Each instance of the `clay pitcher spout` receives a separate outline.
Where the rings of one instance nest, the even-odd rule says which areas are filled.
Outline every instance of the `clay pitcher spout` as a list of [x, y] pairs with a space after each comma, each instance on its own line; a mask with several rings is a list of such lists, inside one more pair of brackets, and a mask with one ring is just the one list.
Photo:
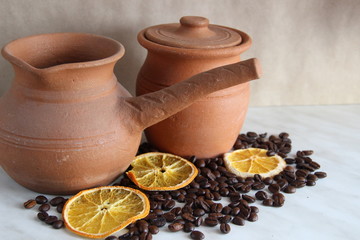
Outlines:
[[197, 100], [202, 98], [211, 93], [256, 79], [260, 78], [262, 73], [260, 64], [258, 60], [254, 58], [213, 69], [196, 75], [184, 81], [155, 92], [136, 97], [129, 98], [125, 98], [126, 105], [130, 110], [131, 114], [128, 115], [135, 121], [138, 127], [142, 130], [163, 120], [186, 108], [187, 107]]

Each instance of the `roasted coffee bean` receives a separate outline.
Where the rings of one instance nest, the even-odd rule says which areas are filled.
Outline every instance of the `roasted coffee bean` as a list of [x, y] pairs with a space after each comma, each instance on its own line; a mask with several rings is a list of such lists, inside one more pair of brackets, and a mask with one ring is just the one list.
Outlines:
[[50, 205], [46, 203], [44, 204], [43, 204], [40, 206], [39, 206], [38, 210], [42, 212], [45, 212], [49, 210], [50, 209]]
[[175, 205], [176, 204], [174, 200], [167, 200], [162, 206], [163, 210], [166, 210], [167, 211], [173, 208]]
[[136, 226], [138, 229], [139, 233], [147, 232], [149, 231], [148, 228], [149, 225], [147, 221], [143, 220], [140, 220], [136, 222]]
[[161, 227], [165, 225], [166, 224], [166, 220], [165, 218], [160, 216], [161, 217], [158, 217], [154, 219], [152, 219], [150, 220], [150, 224], [154, 225], [158, 227]]
[[140, 234], [139, 239], [140, 240], [152, 240], [152, 234], [148, 232], [144, 232]]
[[240, 212], [240, 208], [238, 207], [236, 207], [232, 209], [230, 213], [232, 216], [237, 216]]
[[113, 235], [106, 237], [105, 240], [118, 240], [119, 238]]
[[219, 222], [222, 223], [229, 223], [232, 219], [233, 218], [229, 215], [225, 215], [225, 216], [219, 218]]
[[224, 206], [226, 207], [223, 207], [222, 212], [222, 214], [227, 215], [231, 213], [232, 208], [228, 206]]
[[296, 181], [304, 183], [306, 182], [306, 178], [302, 177], [298, 177], [297, 176]]
[[157, 234], [159, 232], [159, 228], [158, 227], [154, 225], [150, 225], [148, 228], [150, 233], [153, 234]]
[[274, 151], [270, 150], [269, 149], [266, 153], [267, 156], [275, 156], [276, 154]]
[[306, 155], [302, 152], [304, 151], [297, 151], [296, 154], [297, 157], [302, 157]]
[[218, 224], [218, 220], [216, 218], [212, 217], [206, 217], [204, 223], [205, 221], [205, 224], [212, 227], [217, 225]]
[[159, 209], [156, 209], [152, 212], [158, 216], [163, 215], [164, 214], [163, 210]]
[[308, 180], [306, 183], [307, 186], [315, 186], [316, 184], [316, 182], [312, 180]]
[[56, 210], [58, 213], [62, 213], [63, 207], [64, 207], [64, 203], [63, 203], [61, 204], [60, 204], [56, 206]]
[[304, 164], [305, 162], [304, 158], [300, 157], [295, 157], [295, 163], [298, 164]]
[[262, 182], [256, 182], [252, 185], [252, 189], [255, 190], [260, 190], [264, 188], [265, 188], [265, 184]]
[[203, 223], [203, 217], [199, 217], [195, 220], [194, 224], [197, 228], [198, 227]]
[[222, 211], [223, 207], [221, 203], [216, 203], [212, 205], [211, 206], [211, 212], [216, 213], [220, 213]]
[[260, 200], [264, 200], [268, 198], [268, 196], [266, 192], [262, 191], [258, 191], [255, 195], [256, 199]]
[[304, 169], [301, 169], [297, 170], [295, 174], [296, 174], [297, 177], [307, 177], [307, 176], [309, 173], [309, 171]]
[[180, 223], [173, 223], [168, 225], [168, 229], [172, 232], [176, 232], [182, 230], [184, 227], [184, 225]]
[[177, 201], [181, 203], [185, 202], [185, 198], [187, 198], [182, 194], [180, 194], [177, 199]]
[[306, 182], [296, 180], [292, 182], [291, 185], [297, 188], [301, 188], [305, 186], [306, 184]]
[[170, 212], [168, 212], [163, 215], [163, 216], [166, 220], [168, 222], [172, 222], [176, 219], [176, 215]]
[[219, 219], [217, 218], [223, 217], [223, 214], [221, 213], [210, 213], [209, 212], [208, 217]]
[[283, 171], [285, 172], [289, 172], [294, 173], [295, 172], [295, 168], [291, 166], [286, 166]]
[[253, 178], [255, 182], [256, 181], [257, 182], [261, 182], [262, 180], [262, 179], [261, 175], [257, 174], [255, 174]]
[[182, 210], [182, 213], [186, 213], [193, 214], [193, 210], [192, 206], [188, 205], [186, 205], [182, 208], [181, 212]]
[[222, 198], [220, 194], [221, 193], [215, 192], [213, 192], [214, 200], [217, 201], [221, 200]]
[[273, 199], [269, 198], [268, 199], [264, 199], [263, 201], [263, 205], [266, 206], [272, 206], [273, 204]]
[[172, 211], [169, 211], [177, 216], [179, 216], [181, 213], [182, 208], [180, 207], [176, 207], [170, 210]]
[[255, 202], [255, 198], [249, 195], [244, 194], [243, 193], [242, 198], [249, 203], [254, 203]]
[[252, 206], [250, 207], [251, 213], [258, 213], [259, 212], [259, 208], [255, 206]]
[[55, 216], [49, 215], [51, 216], [49, 216], [45, 219], [45, 223], [50, 225], [54, 223], [54, 222], [58, 220], [59, 219]]
[[195, 225], [193, 223], [187, 222], [183, 225], [183, 231], [188, 233], [193, 231], [195, 229]]
[[247, 132], [246, 135], [247, 137], [252, 138], [257, 138], [258, 136], [258, 134], [254, 132]]
[[198, 231], [192, 231], [190, 235], [191, 238], [195, 240], [201, 240], [205, 238], [205, 236], [202, 232]]
[[244, 185], [240, 187], [239, 191], [243, 193], [247, 193], [251, 191], [252, 185], [250, 184], [242, 184]]
[[58, 220], [52, 223], [52, 227], [55, 229], [58, 229], [63, 228], [64, 224], [65, 223], [61, 220]]
[[312, 150], [303, 150], [302, 153], [304, 156], [308, 156], [312, 155], [314, 151]]
[[156, 194], [152, 195], [152, 198], [154, 201], [163, 202], [166, 200], [163, 195], [159, 194]]
[[232, 203], [228, 204], [228, 207], [233, 208], [238, 207], [240, 203], [240, 201], [236, 201], [234, 202], [230, 202]]
[[290, 185], [287, 186], [282, 190], [286, 193], [295, 193], [296, 192], [296, 188], [294, 186]]
[[278, 193], [274, 193], [272, 197], [273, 201], [274, 199], [273, 206], [278, 207], [280, 207], [284, 205], [285, 199], [284, 195], [282, 193], [276, 192]]
[[310, 166], [309, 164], [305, 163], [300, 163], [295, 166], [299, 169], [303, 169], [307, 170], [311, 172], [315, 171], [316, 169]]
[[202, 159], [198, 159], [194, 162], [195, 166], [197, 166], [198, 168], [202, 168], [206, 166], [204, 165], [206, 165], [204, 160]]
[[37, 215], [38, 219], [42, 221], [46, 221], [44, 220], [49, 216], [47, 212], [39, 212]]
[[275, 193], [280, 191], [280, 186], [277, 184], [273, 184], [269, 185], [268, 189], [271, 193]]
[[189, 161], [193, 163], [197, 160], [196, 156], [191, 156], [189, 159]]
[[318, 179], [318, 177], [314, 174], [310, 174], [306, 177], [307, 179], [307, 181], [317, 181]]
[[32, 199], [29, 200], [23, 203], [24, 208], [29, 209], [33, 208], [36, 204], [36, 201]]
[[327, 177], [327, 173], [325, 172], [317, 171], [319, 172], [315, 172], [314, 175], [316, 175], [319, 179], [326, 178]]
[[219, 192], [221, 196], [226, 197], [228, 196], [230, 192], [228, 188], [220, 188]]
[[203, 209], [199, 208], [198, 208], [194, 210], [193, 215], [197, 217], [205, 215], [205, 211]]
[[180, 223], [184, 224], [187, 222], [183, 219], [177, 219], [173, 222], [176, 223]]
[[294, 164], [295, 163], [295, 159], [291, 158], [285, 158], [285, 162], [288, 164]]
[[238, 216], [235, 216], [232, 221], [233, 224], [242, 226], [245, 225], [245, 220], [242, 218]]
[[150, 213], [143, 219], [148, 220], [149, 220], [157, 218], [157, 215], [154, 213]]
[[135, 235], [139, 235], [140, 234], [137, 227], [134, 226], [134, 227], [129, 228], [129, 231], [128, 232], [130, 236]]
[[[132, 239], [133, 235], [134, 234], [131, 234], [128, 230], [128, 232], [118, 237], [117, 239], [123, 240], [128, 239]], [[137, 236], [138, 238], [137, 240], [139, 240], [139, 238], [138, 236], [136, 234], [136, 238]]]
[[312, 161], [314, 162], [310, 162], [309, 165], [315, 169], [319, 169], [321, 167], [319, 163]]
[[181, 216], [183, 219], [190, 222], [193, 222], [197, 219], [190, 213], [183, 213]]
[[209, 192], [205, 194], [205, 199], [212, 200], [214, 199], [214, 195], [210, 192]]
[[203, 210], [204, 208], [204, 210], [206, 213], [210, 212], [210, 206], [205, 200], [201, 200], [199, 201], [199, 205]]
[[158, 204], [159, 206], [158, 202], [154, 201], [150, 201], [150, 208], [151, 210], [158, 209]]
[[246, 208], [242, 205], [240, 207], [240, 213], [238, 215], [244, 219], [248, 219], [249, 215], [250, 217], [251, 211], [250, 207]]
[[176, 190], [175, 191], [171, 191], [170, 193], [173, 198], [177, 198], [180, 194], [180, 191]]
[[220, 231], [225, 234], [229, 233], [231, 230], [231, 228], [229, 224], [225, 223], [221, 223], [220, 226]]
[[65, 202], [65, 199], [62, 197], [56, 197], [52, 199], [51, 199], [49, 203], [53, 206], [56, 206], [60, 204], [61, 203]]
[[254, 222], [258, 220], [258, 216], [257, 213], [252, 212], [248, 218], [247, 220], [251, 222]]
[[265, 185], [269, 185], [273, 183], [273, 179], [269, 177], [268, 177], [264, 179], [263, 178], [263, 182]]
[[48, 200], [45, 196], [41, 195], [40, 195], [36, 197], [35, 200], [37, 204], [43, 204], [48, 202]]
[[288, 184], [288, 181], [284, 179], [281, 179], [277, 181], [277, 186], [278, 184], [281, 190], [285, 188]]

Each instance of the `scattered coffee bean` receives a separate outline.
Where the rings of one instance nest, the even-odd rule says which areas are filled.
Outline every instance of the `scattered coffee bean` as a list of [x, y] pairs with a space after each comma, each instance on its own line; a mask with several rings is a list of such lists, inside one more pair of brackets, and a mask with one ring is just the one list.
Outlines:
[[314, 175], [316, 175], [319, 179], [326, 178], [327, 177], [327, 173], [325, 172], [317, 171], [319, 172], [315, 172]]
[[218, 224], [218, 220], [216, 218], [212, 217], [206, 217], [204, 223], [205, 221], [205, 224], [212, 227], [217, 225]]
[[278, 207], [280, 207], [284, 205], [285, 199], [284, 195], [282, 193], [276, 192], [278, 193], [274, 193], [272, 197], [274, 201], [273, 202], [273, 206]]
[[62, 213], [62, 212], [64, 205], [65, 204], [60, 204], [56, 206], [56, 209], [58, 213]]
[[36, 197], [35, 200], [37, 204], [43, 204], [48, 202], [48, 200], [45, 196], [41, 195], [40, 195]]
[[221, 223], [220, 226], [220, 231], [225, 234], [229, 233], [231, 230], [230, 225], [226, 223]]
[[269, 185], [273, 183], [273, 179], [269, 177], [268, 177], [264, 179], [263, 178], [263, 182], [265, 185]]
[[56, 206], [66, 201], [65, 200], [63, 197], [56, 197], [52, 199], [51, 199], [49, 203], [53, 206]]
[[36, 201], [32, 199], [29, 200], [23, 203], [24, 208], [29, 209], [33, 208], [36, 204]]
[[172, 232], [176, 232], [182, 230], [184, 227], [184, 225], [180, 223], [173, 223], [168, 225], [168, 229]]
[[232, 219], [233, 218], [229, 215], [225, 215], [225, 216], [219, 218], [219, 222], [222, 223], [229, 223]]
[[312, 180], [308, 180], [306, 183], [307, 186], [315, 186], [316, 184], [316, 182]]
[[61, 220], [58, 220], [52, 223], [52, 227], [55, 229], [58, 229], [63, 228], [64, 224], [65, 223]]
[[238, 216], [235, 216], [232, 221], [233, 224], [242, 226], [245, 225], [245, 220], [242, 218]]
[[308, 156], [312, 155], [314, 151], [312, 150], [303, 150], [302, 153], [304, 156]]
[[285, 158], [285, 162], [288, 164], [294, 164], [295, 163], [295, 159], [291, 158]]
[[273, 184], [269, 185], [268, 189], [271, 193], [275, 193], [280, 191], [280, 186], [277, 184]]
[[263, 201], [263, 205], [266, 206], [272, 206], [273, 204], [273, 199], [269, 198], [268, 199], [264, 199]]
[[249, 203], [254, 203], [255, 202], [255, 198], [249, 195], [244, 194], [243, 193], [242, 198]]
[[204, 220], [203, 221], [203, 217], [199, 217], [195, 220], [194, 225], [197, 227], [201, 226]]
[[251, 213], [258, 213], [259, 211], [258, 207], [255, 206], [251, 206], [250, 209], [251, 209]]
[[266, 192], [262, 191], [258, 191], [255, 195], [256, 199], [260, 200], [264, 200], [268, 198], [268, 196]]
[[195, 225], [193, 224], [194, 223], [186, 222], [183, 227], [183, 231], [188, 233], [193, 231], [195, 229]]
[[253, 212], [252, 212], [247, 220], [251, 222], [254, 222], [258, 220], [258, 216], [257, 213]]
[[152, 234], [148, 232], [144, 232], [140, 234], [139, 240], [152, 240]]
[[176, 215], [174, 213], [168, 212], [163, 215], [163, 216], [166, 220], [168, 222], [172, 222], [176, 219]]
[[286, 193], [295, 193], [296, 192], [296, 188], [294, 186], [290, 185], [289, 185], [282, 190]]
[[43, 204], [37, 209], [41, 212], [48, 212], [46, 211], [50, 210], [50, 205], [46, 203], [44, 204]]
[[48, 216], [49, 216], [47, 212], [39, 212], [37, 215], [38, 219], [42, 221], [45, 221]]
[[159, 228], [157, 226], [153, 225], [149, 225], [149, 227], [148, 228], [150, 233], [153, 234], [157, 234], [159, 232]]
[[198, 231], [192, 231], [190, 235], [191, 238], [195, 240], [201, 240], [205, 238], [205, 236], [202, 232]]
[[45, 219], [45, 223], [51, 225], [56, 221], [59, 219], [55, 216], [49, 215], [51, 216], [49, 216]]

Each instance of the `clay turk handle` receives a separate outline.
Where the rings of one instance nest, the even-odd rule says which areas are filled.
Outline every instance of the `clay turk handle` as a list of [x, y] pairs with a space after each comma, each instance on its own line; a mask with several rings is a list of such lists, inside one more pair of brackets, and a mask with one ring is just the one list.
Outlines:
[[216, 68], [196, 75], [186, 80], [161, 90], [136, 97], [124, 99], [130, 109], [130, 115], [142, 130], [163, 120], [176, 113], [184, 109], [190, 105], [195, 101], [213, 92], [256, 79], [260, 78], [261, 72], [261, 68], [257, 59], [253, 58], [244, 61]]

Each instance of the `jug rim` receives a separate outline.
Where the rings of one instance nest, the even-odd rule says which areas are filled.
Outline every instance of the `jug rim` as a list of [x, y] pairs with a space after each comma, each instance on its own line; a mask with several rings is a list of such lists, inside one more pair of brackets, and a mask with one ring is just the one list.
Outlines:
[[[11, 63], [35, 73], [50, 72], [72, 69], [79, 69], [99, 66], [115, 62], [121, 58], [125, 53], [125, 48], [121, 43], [111, 38], [100, 35], [87, 33], [75, 32], [60, 32], [56, 33], [49, 33], [32, 35], [16, 39], [9, 42], [1, 49], [2, 56]], [[90, 60], [71, 62], [73, 61], [42, 67], [36, 66], [21, 58], [14, 53], [17, 49], [15, 48], [24, 48], [25, 43], [29, 42], [33, 44], [37, 43], [36, 48], [42, 48], [48, 51], [51, 51], [57, 43], [53, 40], [56, 39], [66, 41], [70, 44], [71, 40], [76, 38], [85, 42], [89, 47], [96, 44], [98, 48], [101, 45], [110, 52], [108, 55]], [[53, 39], [47, 44], [46, 39]], [[64, 41], [58, 45], [64, 45]], [[94, 50], [96, 46], [92, 46]], [[93, 44], [90, 44], [92, 40]], [[79, 44], [77, 47], [81, 47]]]

